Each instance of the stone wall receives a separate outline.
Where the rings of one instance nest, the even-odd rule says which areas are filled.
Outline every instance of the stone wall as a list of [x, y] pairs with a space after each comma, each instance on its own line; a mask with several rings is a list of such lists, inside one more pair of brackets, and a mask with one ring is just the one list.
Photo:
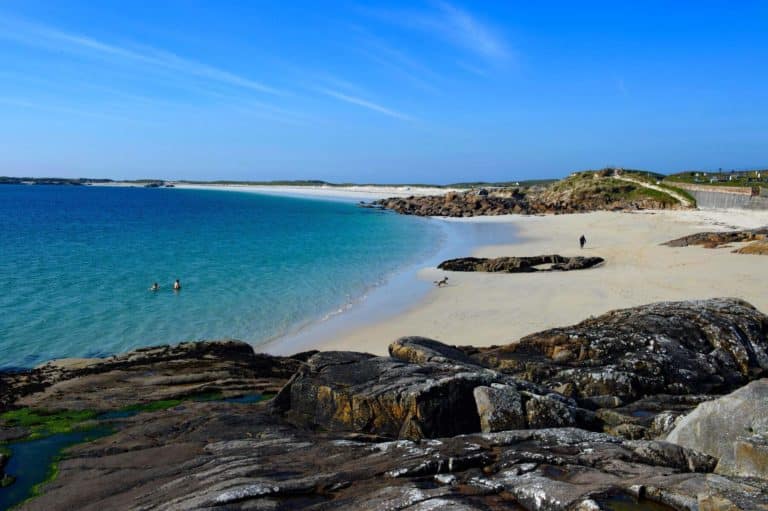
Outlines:
[[685, 190], [689, 193], [696, 199], [698, 207], [702, 209], [753, 209], [768, 210], [768, 197], [762, 196], [753, 196], [751, 188], [743, 187], [711, 186], [703, 185], [696, 185], [685, 183], [674, 183], [674, 186]]

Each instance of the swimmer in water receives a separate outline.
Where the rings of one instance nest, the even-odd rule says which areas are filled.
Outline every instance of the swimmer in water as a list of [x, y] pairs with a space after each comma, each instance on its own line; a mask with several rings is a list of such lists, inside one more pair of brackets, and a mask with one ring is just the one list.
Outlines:
[[157, 282], [156, 283], [155, 281], [149, 289], [149, 290], [155, 292], [153, 291], [158, 291], [160, 287], [159, 286]]
[[176, 291], [180, 291], [181, 289], [181, 284], [179, 279], [176, 279], [173, 285], [173, 290]]

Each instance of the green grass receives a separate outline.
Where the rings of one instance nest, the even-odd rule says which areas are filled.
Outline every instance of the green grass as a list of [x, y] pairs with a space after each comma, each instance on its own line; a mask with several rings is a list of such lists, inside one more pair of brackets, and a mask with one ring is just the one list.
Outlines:
[[665, 204], [677, 204], [679, 201], [667, 193], [653, 189], [643, 188], [637, 188], [626, 195], [630, 199], [637, 199], [650, 198]]
[[[570, 193], [573, 200], [580, 200], [592, 197], [602, 197], [607, 201], [652, 199], [663, 204], [673, 205], [678, 203], [677, 199], [662, 191], [646, 188], [639, 184], [620, 180], [613, 177], [602, 176], [602, 172], [587, 171], [575, 174], [550, 186], [549, 191], [555, 193]], [[652, 181], [653, 177], [646, 177], [642, 180], [653, 184], [657, 181]]]
[[687, 190], [673, 186], [663, 183], [662, 183], [657, 186], [673, 191], [689, 200], [693, 207], [696, 207], [697, 203], [696, 199]]
[[[550, 190], [557, 192], [572, 191], [572, 193], [585, 196], [589, 194], [602, 195], [610, 200], [629, 199], [627, 200], [652, 199], [670, 205], [679, 204], [678, 200], [664, 191], [659, 191], [604, 175], [608, 171], [589, 171], [579, 172], [550, 186]], [[695, 205], [697, 201], [686, 191], [662, 182], [663, 175], [651, 172], [626, 169], [622, 171], [625, 176], [634, 180], [656, 186], [670, 192], [674, 192], [684, 197]], [[595, 175], [602, 176], [596, 179]]]
[[30, 430], [29, 440], [60, 433], [67, 433], [82, 427], [82, 423], [96, 417], [96, 412], [89, 410], [76, 411], [48, 412], [39, 410], [35, 411], [26, 408], [6, 412], [0, 415], [0, 422], [9, 427], [23, 427]]
[[636, 179], [641, 180], [653, 184], [664, 179], [666, 175], [654, 172], [641, 170], [622, 169], [622, 173], [627, 176]]

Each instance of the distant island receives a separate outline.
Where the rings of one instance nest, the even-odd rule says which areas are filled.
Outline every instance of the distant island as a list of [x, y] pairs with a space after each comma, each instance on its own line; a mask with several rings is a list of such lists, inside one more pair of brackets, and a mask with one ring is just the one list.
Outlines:
[[495, 182], [464, 182], [440, 185], [436, 184], [412, 183], [383, 184], [379, 183], [334, 183], [321, 180], [278, 180], [256, 181], [216, 180], [209, 181], [187, 180], [140, 179], [130, 180], [118, 180], [103, 178], [70, 178], [48, 177], [22, 177], [0, 176], [0, 184], [27, 185], [82, 185], [122, 183], [139, 186], [157, 184], [161, 185], [172, 184], [239, 186], [292, 186], [315, 187], [335, 187], [368, 186], [449, 188], [471, 188], [485, 186], [501, 187], [545, 185], [558, 181], [556, 179], [548, 179]]

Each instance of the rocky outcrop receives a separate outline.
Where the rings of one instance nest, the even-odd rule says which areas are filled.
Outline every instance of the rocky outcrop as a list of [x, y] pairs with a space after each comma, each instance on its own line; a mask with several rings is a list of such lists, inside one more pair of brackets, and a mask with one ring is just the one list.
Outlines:
[[760, 255], [768, 255], [768, 241], [764, 240], [760, 241], [755, 241], [733, 251], [735, 253], [743, 254]]
[[596, 407], [617, 406], [638, 400], [646, 396], [713, 394], [726, 392], [768, 373], [768, 318], [746, 302], [736, 299], [724, 298], [698, 301], [664, 302], [614, 311], [569, 327], [552, 329], [522, 338], [518, 343], [500, 347], [465, 350], [478, 364], [539, 384]]
[[747, 477], [757, 477], [768, 479], [768, 379], [761, 379], [753, 382], [725, 396], [701, 404], [692, 412], [683, 418], [667, 437], [667, 441], [719, 458], [717, 473]]
[[457, 363], [475, 365], [476, 363], [462, 350], [425, 337], [415, 336], [410, 336], [398, 339], [389, 345], [388, 350], [391, 356], [402, 361], [417, 364], [422, 364], [427, 362], [444, 363]]
[[438, 269], [447, 271], [476, 272], [525, 273], [541, 271], [565, 271], [587, 269], [603, 263], [605, 259], [598, 257], [565, 257], [558, 255], [540, 255], [542, 256], [520, 257], [480, 258], [467, 257], [448, 260], [438, 264]]
[[413, 439], [524, 427], [530, 428], [578, 426], [590, 429], [603, 429], [632, 439], [665, 434], [674, 424], [678, 416], [714, 395], [726, 392], [768, 373], [768, 318], [748, 304], [735, 298], [682, 302], [665, 302], [617, 311], [568, 327], [553, 329], [526, 337], [517, 343], [495, 348], [454, 348], [429, 339], [414, 337], [397, 340], [390, 348], [391, 357], [336, 352], [315, 354], [275, 399], [275, 409], [299, 425]]
[[432, 196], [412, 196], [404, 198], [399, 197], [379, 200], [373, 204], [385, 209], [389, 209], [401, 214], [423, 216], [461, 217], [484, 216], [493, 216], [509, 214], [531, 214], [544, 211], [539, 211], [532, 206], [524, 190], [514, 188], [502, 192], [486, 193], [479, 193], [475, 191], [463, 192], [449, 192], [444, 195]]
[[297, 429], [266, 413], [262, 405], [238, 405], [223, 403], [193, 403], [185, 407], [127, 418], [116, 435], [74, 447], [59, 465], [58, 479], [43, 486], [41, 496], [22, 505], [21, 510], [98, 509], [197, 509], [358, 510], [480, 510], [525, 509], [536, 511], [637, 508], [650, 507], [693, 511], [705, 500], [735, 502], [741, 509], [756, 510], [768, 502], [765, 483], [730, 479], [711, 474], [714, 459], [666, 442], [630, 441], [573, 428], [507, 431], [498, 433], [466, 435], [419, 441], [388, 441], [366, 435]]
[[405, 198], [392, 198], [375, 201], [373, 205], [408, 215], [458, 217], [489, 216], [511, 214], [557, 214], [596, 211], [628, 211], [646, 209], [664, 209], [685, 207], [678, 200], [662, 191], [650, 191], [642, 183], [623, 181], [612, 177], [611, 173], [587, 172], [575, 175], [543, 189], [518, 188], [505, 188], [473, 190], [465, 192], [452, 192], [437, 196], [412, 196]]
[[[473, 364], [464, 363], [459, 359], [443, 359], [446, 349], [438, 357], [431, 354], [436, 351], [433, 341], [422, 339], [426, 354], [422, 356], [414, 351], [409, 352], [401, 347], [416, 344], [420, 339], [402, 340], [391, 350], [393, 354], [403, 353], [406, 360], [347, 352], [321, 352], [311, 357], [274, 399], [273, 410], [298, 425], [334, 431], [349, 431], [407, 439], [431, 438], [477, 432], [481, 431], [481, 421], [489, 431], [507, 428], [512, 424], [523, 427], [555, 427], [576, 425], [595, 426], [594, 415], [576, 406], [575, 402], [537, 386]], [[487, 418], [499, 412], [477, 403], [476, 392], [479, 387], [496, 389], [515, 396], [520, 405], [516, 410], [506, 410], [507, 422]], [[416, 364], [407, 360], [422, 360]]]
[[[348, 352], [307, 353], [285, 358], [254, 354], [247, 344], [229, 341], [151, 348], [96, 361], [64, 361], [0, 378], [7, 407], [29, 406], [36, 410], [118, 410], [112, 414], [87, 414], [88, 427], [109, 425], [115, 433], [70, 448], [58, 464], [56, 480], [42, 484], [39, 496], [22, 504], [24, 510], [181, 509], [311, 509], [488, 510], [522, 508], [533, 511], [659, 508], [681, 510], [736, 509], [765, 510], [768, 505], [768, 483], [762, 473], [766, 447], [759, 423], [733, 441], [735, 468], [725, 471], [727, 457], [649, 438], [686, 425], [688, 410], [767, 374], [768, 318], [746, 303], [732, 298], [699, 301], [658, 303], [609, 313], [575, 325], [530, 335], [516, 344], [494, 348], [452, 347], [424, 337], [403, 337], [390, 346], [390, 357]], [[243, 403], [221, 397], [282, 388], [270, 403]], [[183, 400], [152, 407], [153, 400], [177, 399], [213, 391], [216, 401]], [[20, 438], [11, 421], [0, 424], [0, 439]], [[764, 379], [742, 390], [754, 398]], [[729, 416], [749, 413], [745, 408], [733, 408]]]
[[299, 358], [283, 358], [254, 353], [251, 346], [244, 342], [224, 340], [211, 342], [194, 342], [146, 348], [102, 359], [67, 359], [50, 362], [32, 370], [13, 373], [0, 373], [0, 411], [11, 405], [49, 410], [113, 410], [136, 404], [161, 400], [182, 398], [201, 393], [219, 393], [226, 396], [262, 392], [277, 392], [301, 365]]
[[663, 245], [674, 247], [701, 246], [705, 248], [716, 248], [731, 243], [737, 243], [755, 241], [764, 241], [768, 239], [768, 227], [762, 227], [764, 228], [736, 231], [710, 232], [699, 233], [683, 237], [663, 243]]

